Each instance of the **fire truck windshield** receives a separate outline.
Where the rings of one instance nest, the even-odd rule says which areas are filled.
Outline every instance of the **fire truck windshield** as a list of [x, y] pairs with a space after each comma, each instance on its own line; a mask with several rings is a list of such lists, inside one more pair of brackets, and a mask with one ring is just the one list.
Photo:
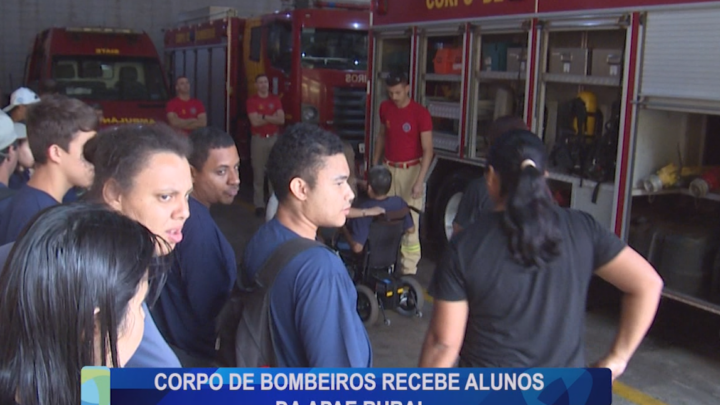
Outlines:
[[59, 92], [68, 96], [86, 100], [151, 101], [166, 101], [168, 96], [160, 65], [156, 60], [145, 58], [136, 58], [117, 56], [108, 57], [75, 56], [56, 58], [53, 62], [53, 69], [52, 74]]
[[350, 70], [367, 70], [368, 33], [364, 31], [333, 29], [309, 29], [305, 28], [302, 33], [301, 61], [304, 68], [317, 69]]

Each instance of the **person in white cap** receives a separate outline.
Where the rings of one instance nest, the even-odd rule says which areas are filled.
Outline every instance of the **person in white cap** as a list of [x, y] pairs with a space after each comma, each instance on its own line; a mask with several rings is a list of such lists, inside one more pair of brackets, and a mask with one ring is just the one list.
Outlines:
[[17, 136], [17, 148], [16, 152], [17, 156], [17, 165], [15, 170], [10, 176], [9, 181], [7, 184], [10, 189], [19, 190], [30, 178], [32, 169], [35, 163], [33, 155], [30, 149], [28, 140], [27, 139], [27, 131], [25, 123], [16, 122], [14, 125], [15, 132]]
[[39, 102], [40, 99], [36, 93], [29, 89], [22, 86], [13, 92], [10, 98], [10, 104], [3, 109], [4, 112], [8, 113], [14, 122], [24, 122], [27, 115], [27, 106]]
[[10, 175], [15, 171], [15, 167], [17, 163], [17, 135], [12, 120], [4, 112], [0, 112], [0, 216], [2, 216], [3, 212], [10, 201], [10, 197], [16, 192], [7, 187]]

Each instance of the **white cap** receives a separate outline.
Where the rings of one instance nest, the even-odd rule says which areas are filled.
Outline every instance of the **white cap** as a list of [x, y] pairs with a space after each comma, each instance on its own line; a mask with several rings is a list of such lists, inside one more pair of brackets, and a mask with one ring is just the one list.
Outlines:
[[27, 132], [26, 125], [22, 123], [16, 122], [14, 125], [15, 132], [18, 140], [27, 139]]
[[35, 92], [25, 87], [21, 87], [14, 91], [11, 96], [9, 105], [2, 110], [8, 112], [14, 108], [21, 105], [28, 105], [36, 103], [40, 101], [40, 99]]
[[4, 113], [0, 113], [0, 150], [4, 149], [13, 144], [17, 140], [17, 136], [13, 122], [9, 116]]

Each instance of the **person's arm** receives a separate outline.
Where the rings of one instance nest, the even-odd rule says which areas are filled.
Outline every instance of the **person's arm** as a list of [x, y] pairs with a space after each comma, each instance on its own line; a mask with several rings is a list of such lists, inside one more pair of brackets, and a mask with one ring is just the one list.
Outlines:
[[651, 265], [640, 255], [631, 248], [625, 247], [615, 258], [597, 270], [597, 275], [615, 286], [624, 293], [618, 330], [613, 344], [608, 354], [594, 366], [604, 368], [611, 368], [613, 380], [622, 375], [630, 359], [646, 334], [654, 319], [659, 303], [663, 286], [663, 281]]
[[386, 211], [384, 208], [377, 206], [376, 207], [366, 208], [358, 208], [352, 207], [348, 213], [347, 218], [353, 218], [372, 217], [384, 214]]
[[385, 124], [381, 124], [378, 132], [375, 139], [375, 144], [373, 153], [373, 157], [372, 166], [379, 164], [384, 152], [386, 132]]
[[308, 367], [327, 367], [334, 368], [357, 367], [370, 367], [372, 363], [371, 346], [367, 332], [358, 315], [356, 307], [357, 295], [356, 290], [344, 266], [338, 257], [325, 249], [312, 249], [302, 255], [307, 255], [296, 280], [295, 294], [296, 298], [295, 322], [308, 363]]
[[207, 126], [207, 114], [203, 112], [203, 113], [198, 114], [197, 118], [194, 120], [196, 121], [191, 124], [192, 129], [202, 128]]
[[345, 238], [354, 253], [359, 254], [361, 253], [364, 247], [363, 245], [355, 241], [351, 233], [347, 228], [348, 227], [343, 226], [341, 229], [341, 232]]
[[266, 115], [264, 116], [264, 120], [265, 122], [280, 126], [284, 125], [285, 121], [285, 117], [284, 112], [281, 108], [274, 113], [275, 114], [270, 115]]
[[469, 309], [467, 300], [455, 301], [434, 300], [433, 305], [433, 313], [431, 322], [425, 338], [419, 363], [419, 367], [441, 368], [453, 367], [458, 357], [463, 342]]
[[423, 151], [423, 155], [421, 165], [421, 169], [415, 182], [412, 189], [412, 198], [420, 198], [424, 190], [425, 183], [425, 179], [430, 167], [434, 154], [432, 131], [421, 131], [421, 142]]
[[428, 293], [433, 296], [434, 300], [432, 317], [422, 349], [419, 363], [419, 367], [453, 367], [458, 357], [463, 341], [469, 313], [469, 305], [467, 297], [465, 278], [461, 267], [460, 254], [457, 250], [455, 245], [451, 244], [446, 249], [442, 258], [438, 263], [443, 263], [435, 269]]
[[196, 119], [183, 119], [179, 118], [175, 112], [168, 112], [167, 115], [168, 123], [173, 127], [179, 129], [187, 130], [191, 130], [197, 121]]

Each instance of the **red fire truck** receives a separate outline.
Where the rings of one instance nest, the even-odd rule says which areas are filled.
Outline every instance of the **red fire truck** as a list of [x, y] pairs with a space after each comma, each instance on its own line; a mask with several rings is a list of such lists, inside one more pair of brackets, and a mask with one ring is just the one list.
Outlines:
[[37, 35], [26, 63], [25, 85], [37, 90], [46, 79], [55, 80], [59, 93], [80, 99], [91, 104], [97, 103], [103, 108], [104, 118], [101, 125], [107, 126], [131, 123], [152, 123], [165, 120], [165, 104], [168, 98], [167, 83], [161, 67], [159, 56], [147, 33], [124, 29], [96, 28], [52, 28], [43, 31]]
[[270, 91], [281, 98], [286, 116], [286, 124], [304, 121], [318, 124], [352, 143], [360, 162], [364, 148], [365, 126], [369, 7], [316, 4], [309, 8], [299, 8], [256, 17], [241, 17], [234, 9], [196, 24], [187, 24], [165, 31], [166, 67], [173, 77], [185, 76], [190, 79], [195, 96], [203, 102], [208, 112], [208, 124], [222, 128], [235, 136], [244, 164], [249, 162], [249, 123], [245, 108], [245, 100], [255, 93], [254, 82], [256, 75], [266, 73], [270, 82]]
[[412, 97], [428, 108], [434, 120], [435, 157], [429, 174], [425, 221], [433, 234], [446, 241], [452, 231], [452, 221], [467, 183], [483, 175], [487, 147], [485, 133], [491, 120], [509, 114], [523, 117], [532, 130], [546, 142], [553, 166], [548, 177], [558, 203], [588, 212], [650, 260], [665, 280], [665, 296], [720, 314], [720, 256], [718, 252], [720, 223], [720, 81], [716, 43], [720, 35], [720, 1], [678, 0], [377, 0], [373, 2], [370, 48], [370, 99], [368, 104], [366, 145], [371, 149], [379, 126], [377, 111], [386, 94], [382, 78], [392, 70], [402, 69], [410, 75]]

